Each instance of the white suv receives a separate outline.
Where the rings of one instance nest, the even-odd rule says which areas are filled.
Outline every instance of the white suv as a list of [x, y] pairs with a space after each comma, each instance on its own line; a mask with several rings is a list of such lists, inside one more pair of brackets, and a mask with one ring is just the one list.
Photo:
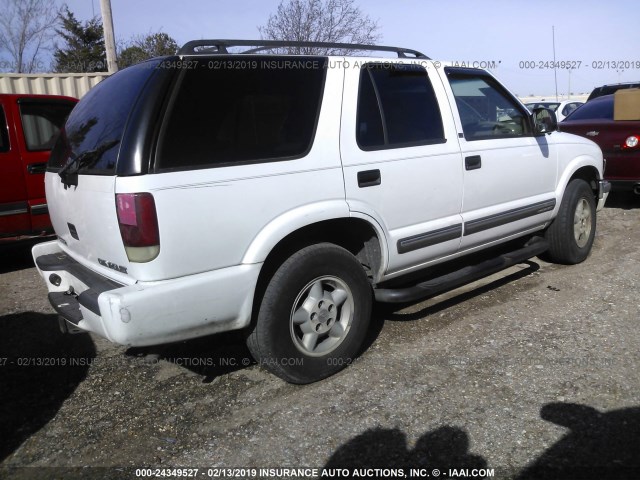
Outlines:
[[[260, 364], [288, 381], [302, 384], [334, 374], [359, 353], [368, 327], [373, 298], [383, 302], [409, 302], [473, 280], [542, 253], [555, 261], [569, 264], [583, 261], [589, 254], [595, 234], [597, 205], [602, 206], [608, 191], [601, 150], [589, 140], [556, 131], [554, 115], [542, 109], [532, 114], [487, 71], [446, 66], [412, 50], [388, 47], [252, 41], [207, 40], [187, 43], [176, 56], [156, 59], [120, 71], [93, 88], [73, 110], [54, 148], [46, 175], [47, 201], [58, 240], [33, 247], [34, 260], [48, 287], [50, 302], [69, 328], [96, 333], [120, 344], [141, 346], [176, 341], [234, 329], [246, 329], [249, 348]], [[398, 57], [268, 54], [263, 51], [310, 47], [381, 51]], [[242, 53], [228, 54], [228, 47], [251, 47]]]

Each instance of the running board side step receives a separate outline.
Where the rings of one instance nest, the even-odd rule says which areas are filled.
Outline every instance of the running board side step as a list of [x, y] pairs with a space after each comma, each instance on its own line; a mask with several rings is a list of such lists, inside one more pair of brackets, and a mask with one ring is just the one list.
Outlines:
[[389, 289], [382, 288], [374, 290], [376, 300], [385, 303], [406, 303], [434, 296], [446, 291], [456, 288], [523, 262], [546, 251], [548, 247], [547, 241], [541, 238], [536, 238], [522, 248], [481, 262], [477, 264], [464, 267], [458, 270], [420, 283], [414, 286], [405, 288]]

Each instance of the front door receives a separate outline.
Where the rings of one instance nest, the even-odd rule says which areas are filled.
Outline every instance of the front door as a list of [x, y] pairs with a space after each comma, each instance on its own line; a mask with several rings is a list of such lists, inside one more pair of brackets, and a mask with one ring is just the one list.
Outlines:
[[555, 190], [557, 171], [557, 152], [553, 143], [547, 141], [547, 136], [533, 136], [530, 113], [486, 71], [472, 69], [446, 68], [446, 75], [456, 102], [462, 133], [460, 143], [463, 159], [464, 190], [462, 208], [464, 227], [461, 249], [465, 250], [496, 241], [518, 236], [540, 227], [550, 220], [555, 204]]

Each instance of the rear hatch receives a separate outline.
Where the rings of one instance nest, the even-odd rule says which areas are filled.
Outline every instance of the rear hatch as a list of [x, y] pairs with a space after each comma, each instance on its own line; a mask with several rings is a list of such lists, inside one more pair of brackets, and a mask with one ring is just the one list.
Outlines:
[[143, 160], [154, 129], [149, 127], [162, 103], [162, 91], [167, 89], [169, 71], [157, 68], [162, 58], [121, 70], [97, 85], [80, 101], [69, 117], [52, 152], [45, 177], [46, 194], [53, 227], [60, 240], [76, 260], [121, 282], [128, 283], [136, 281], [128, 276], [129, 259], [123, 242], [116, 205], [115, 185], [117, 176], [145, 174], [148, 167]]
[[612, 154], [618, 154], [623, 153], [625, 142], [629, 136], [640, 135], [640, 121], [636, 122], [632, 121], [616, 121], [605, 119], [598, 120], [581, 120], [560, 122], [560, 127], [561, 131], [582, 136], [591, 140], [598, 144], [606, 158]]

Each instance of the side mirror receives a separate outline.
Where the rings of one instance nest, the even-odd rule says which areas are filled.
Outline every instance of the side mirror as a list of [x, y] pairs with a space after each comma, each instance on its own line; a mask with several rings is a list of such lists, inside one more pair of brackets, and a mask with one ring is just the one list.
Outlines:
[[534, 131], [536, 135], [542, 135], [551, 133], [557, 130], [558, 127], [557, 118], [554, 111], [543, 107], [534, 108], [532, 115], [533, 119]]

